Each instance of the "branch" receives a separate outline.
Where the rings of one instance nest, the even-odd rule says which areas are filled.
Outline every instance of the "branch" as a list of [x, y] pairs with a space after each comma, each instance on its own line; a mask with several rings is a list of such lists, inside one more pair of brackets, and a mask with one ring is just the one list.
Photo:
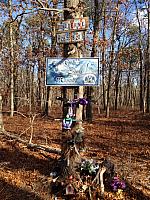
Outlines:
[[[16, 113], [24, 117], [25, 118], [29, 118], [27, 116], [22, 113], [18, 111], [14, 111], [14, 113]], [[10, 111], [5, 111], [2, 113], [10, 113]]]
[[38, 3], [39, 4], [44, 8], [45, 7], [43, 3], [39, 0], [36, 0]]
[[50, 11], [59, 12], [60, 13], [66, 11], [70, 11], [71, 13], [72, 9], [67, 8], [61, 9], [49, 8], [43, 7], [39, 7], [34, 10], [32, 9], [27, 9], [32, 11], [28, 12], [25, 12], [18, 14], [13, 20], [12, 19], [10, 23], [12, 23], [16, 21], [18, 17], [29, 14], [36, 12], [40, 10]]
[[10, 23], [12, 23], [16, 21], [18, 17], [28, 14], [32, 13], [37, 11], [38, 10], [33, 10], [29, 12], [24, 12], [17, 15]]
[[38, 10], [53, 11], [58, 12], [70, 11], [71, 13], [72, 9], [67, 8], [61, 9], [50, 8], [42, 7], [38, 7]]
[[96, 176], [92, 182], [93, 183], [97, 180], [98, 185], [100, 182], [101, 193], [104, 194], [104, 185], [103, 174], [105, 173], [106, 169], [106, 167], [101, 167], [103, 168], [100, 167], [96, 175]]
[[57, 148], [49, 147], [42, 145], [31, 143], [30, 143], [26, 140], [21, 139], [18, 135], [13, 134], [6, 131], [2, 131], [4, 132], [0, 132], [0, 135], [2, 135], [6, 137], [8, 137], [15, 140], [16, 141], [17, 141], [27, 146], [27, 148], [32, 149], [37, 149], [45, 151], [49, 153], [53, 153], [61, 155], [59, 154], [61, 154], [61, 150]]
[[59, 154], [61, 154], [61, 150], [59, 149], [54, 148], [50, 147], [47, 147], [43, 145], [40, 145], [31, 143], [27, 145], [28, 148], [31, 149], [29, 148], [33, 149], [37, 149], [45, 151], [49, 153], [53, 153], [61, 155]]
[[53, 11], [59, 12], [68, 11], [72, 11], [72, 9], [66, 8], [59, 10], [61, 9], [49, 8], [45, 7], [43, 3], [39, 0], [36, 0], [37, 2], [41, 7], [37, 8], [40, 10]]
[[33, 125], [36, 115], [36, 114], [32, 116], [32, 119], [30, 116], [30, 121], [31, 127], [30, 125], [31, 129], [31, 134], [29, 142], [30, 145], [32, 143], [33, 133]]

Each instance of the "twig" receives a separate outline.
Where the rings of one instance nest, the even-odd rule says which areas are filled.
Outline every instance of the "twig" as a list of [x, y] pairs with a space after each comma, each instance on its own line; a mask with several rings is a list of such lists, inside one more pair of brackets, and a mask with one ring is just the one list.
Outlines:
[[31, 127], [30, 125], [31, 130], [30, 141], [29, 139], [29, 144], [32, 143], [33, 133], [33, 124], [36, 116], [40, 114], [40, 113], [32, 115], [31, 115], [30, 119], [30, 123]]
[[[22, 113], [18, 111], [14, 111], [14, 113], [16, 113], [24, 117], [25, 118], [29, 118], [27, 116]], [[2, 112], [5, 113], [10, 113], [12, 111], [4, 111], [6, 112]]]
[[89, 192], [90, 200], [93, 200], [91, 191], [91, 187], [89, 185]]
[[[32, 11], [28, 12], [24, 12], [17, 15], [14, 19], [9, 22], [12, 23], [16, 21], [18, 17], [22, 17], [24, 15], [30, 14], [34, 12], [37, 12], [37, 10], [33, 10], [32, 8]], [[29, 8], [29, 10], [30, 10], [30, 9]]]
[[71, 11], [73, 10], [68, 8], [60, 9], [49, 8], [43, 7], [38, 7], [38, 10], [53, 11], [58, 12], [60, 13], [66, 11]]
[[33, 125], [36, 115], [34, 115], [33, 117], [32, 115], [32, 119], [30, 116], [30, 121], [31, 127], [30, 125], [31, 129], [31, 133], [30, 137], [29, 144], [32, 143], [33, 133]]
[[44, 8], [45, 7], [43, 3], [39, 0], [36, 0], [38, 4], [39, 4]]
[[27, 131], [31, 128], [31, 126], [29, 127], [21, 133], [20, 133], [19, 137], [20, 137]]

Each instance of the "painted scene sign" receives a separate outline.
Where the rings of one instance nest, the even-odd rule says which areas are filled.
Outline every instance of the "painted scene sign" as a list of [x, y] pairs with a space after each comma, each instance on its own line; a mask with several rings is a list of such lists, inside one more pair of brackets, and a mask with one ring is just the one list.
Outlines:
[[99, 85], [99, 59], [97, 58], [47, 58], [46, 61], [46, 85], [49, 86], [90, 86]]

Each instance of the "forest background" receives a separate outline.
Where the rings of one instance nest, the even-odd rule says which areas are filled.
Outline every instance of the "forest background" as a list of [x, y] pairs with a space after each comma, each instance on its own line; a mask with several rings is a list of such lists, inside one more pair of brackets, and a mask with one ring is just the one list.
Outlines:
[[[20, 142], [26, 140], [30, 142], [49, 145], [56, 148], [60, 148], [60, 136], [61, 128], [60, 121], [54, 120], [62, 117], [62, 110], [63, 103], [55, 99], [63, 94], [63, 87], [57, 87], [45, 86], [46, 61], [46, 57], [63, 57], [64, 53], [64, 45], [57, 43], [55, 29], [57, 22], [64, 19], [64, 1], [58, 0], [47, 0], [43, 1], [39, 0], [0, 0], [0, 129], [8, 131], [7, 140], [1, 136], [1, 158], [1, 175], [0, 188], [2, 199], [10, 198], [19, 199], [24, 195], [24, 199], [34, 198], [37, 199], [45, 199], [49, 197], [45, 183], [49, 183], [49, 171], [50, 165], [42, 154], [28, 150], [21, 144], [16, 143], [16, 139], [19, 135]], [[84, 87], [84, 93], [91, 103], [90, 107], [85, 107], [85, 120], [83, 123], [86, 133], [86, 144], [89, 148], [88, 157], [104, 157], [108, 156], [112, 158], [118, 169], [134, 186], [145, 194], [145, 200], [150, 193], [149, 184], [149, 157], [150, 153], [149, 138], [150, 122], [149, 117], [150, 107], [150, 30], [149, 26], [150, 8], [150, 2], [145, 0], [135, 0], [131, 1], [121, 0], [86, 0], [86, 8], [83, 14], [89, 17], [90, 24], [85, 36], [82, 46], [83, 57], [99, 57], [100, 63], [100, 67], [101, 81], [99, 87]], [[68, 99], [73, 99], [73, 93], [74, 89], [69, 89], [66, 94]], [[55, 160], [55, 156], [48, 154], [48, 157]], [[15, 134], [15, 140], [12, 141], [10, 136]]]
[[[93, 1], [87, 1], [86, 16], [89, 16], [90, 26], [85, 36], [84, 47], [84, 57], [100, 57], [100, 63], [101, 82], [99, 87], [93, 87], [93, 91], [92, 98], [99, 110], [105, 110], [108, 118], [110, 110], [125, 109], [139, 109], [144, 112], [149, 112], [149, 66], [149, 39], [149, 1]], [[63, 44], [57, 44], [55, 30], [56, 22], [63, 19], [63, 15], [60, 11], [63, 7], [63, 1], [45, 1], [39, 3], [39, 1], [1, 1], [0, 48], [1, 60], [0, 64], [1, 82], [1, 94], [3, 97], [3, 107], [7, 108], [7, 111], [11, 111], [11, 116], [13, 116], [13, 112], [26, 107], [28, 111], [38, 110], [46, 114], [50, 113], [51, 107], [60, 103], [54, 100], [61, 92], [61, 88], [57, 87], [45, 87], [45, 80], [46, 66], [45, 57], [63, 57]], [[89, 88], [85, 87], [85, 94]]]

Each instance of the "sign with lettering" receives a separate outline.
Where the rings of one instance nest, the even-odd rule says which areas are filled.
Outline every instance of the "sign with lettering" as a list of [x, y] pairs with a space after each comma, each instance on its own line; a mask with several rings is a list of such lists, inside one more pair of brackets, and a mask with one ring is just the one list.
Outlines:
[[0, 4], [1, 3], [7, 4], [8, 2], [8, 0], [0, 0]]
[[85, 35], [86, 34], [82, 31], [78, 32], [66, 32], [58, 34], [57, 35], [57, 43], [74, 43], [84, 41]]
[[97, 58], [47, 58], [46, 61], [46, 85], [49, 86], [82, 86], [80, 85], [86, 86], [90, 86], [99, 85], [100, 76], [99, 75], [99, 59]]
[[68, 32], [72, 31], [87, 30], [89, 26], [89, 18], [87, 17], [83, 17], [84, 18], [67, 19], [69, 20], [59, 22], [57, 23], [56, 28], [57, 33]]

